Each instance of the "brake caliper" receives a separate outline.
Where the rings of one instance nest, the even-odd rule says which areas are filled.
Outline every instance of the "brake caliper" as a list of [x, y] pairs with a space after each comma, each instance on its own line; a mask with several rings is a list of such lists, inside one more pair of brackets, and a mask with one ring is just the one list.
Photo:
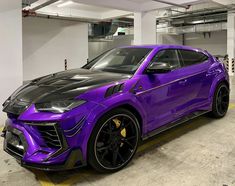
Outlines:
[[[116, 128], [120, 128], [121, 126], [121, 121], [119, 119], [115, 118], [116, 119], [113, 119], [114, 124], [115, 122]], [[120, 133], [123, 138], [127, 137], [126, 136], [126, 130], [127, 129], [123, 128]], [[123, 145], [123, 143], [121, 143], [120, 146], [121, 148]]]

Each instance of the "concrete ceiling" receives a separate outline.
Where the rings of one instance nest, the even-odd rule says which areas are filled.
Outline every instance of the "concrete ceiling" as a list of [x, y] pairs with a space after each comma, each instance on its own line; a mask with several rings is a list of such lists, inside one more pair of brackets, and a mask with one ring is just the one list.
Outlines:
[[[27, 7], [26, 9], [32, 9], [46, 2], [51, 2], [53, 3], [37, 10], [37, 13], [42, 14], [56, 16], [76, 18], [96, 20], [104, 20], [116, 18], [133, 15], [134, 12], [149, 11], [154, 11], [158, 9], [165, 8], [169, 7], [169, 4], [161, 3], [150, 0], [92, 0], [58, 0], [57, 2], [50, 0], [38, 0], [37, 2], [33, 3], [31, 7]], [[179, 4], [184, 4], [188, 5], [199, 1], [193, 0], [165, 0], [168, 2]]]
[[[101, 12], [106, 12], [112, 10], [111, 8], [107, 8], [99, 6], [96, 6], [84, 4], [76, 2], [74, 2], [70, 4], [69, 4], [63, 7], [65, 8], [74, 9], [88, 11], [100, 13]], [[55, 3], [54, 3], [50, 6], [55, 8], [60, 5], [67, 2], [71, 2], [73, 1], [61, 1], [63, 0], [59, 1]]]
[[212, 0], [213, 2], [223, 5], [235, 5], [235, 0]]
[[[135, 12], [136, 11], [145, 11], [156, 10], [156, 9], [168, 7], [169, 5], [163, 3], [159, 3], [151, 0], [111, 0], [74, 0], [74, 2], [77, 2], [87, 4], [94, 5], [116, 9], [122, 10]], [[194, 2], [198, 2], [195, 0], [166, 0], [164, 1], [178, 4], [190, 4]]]

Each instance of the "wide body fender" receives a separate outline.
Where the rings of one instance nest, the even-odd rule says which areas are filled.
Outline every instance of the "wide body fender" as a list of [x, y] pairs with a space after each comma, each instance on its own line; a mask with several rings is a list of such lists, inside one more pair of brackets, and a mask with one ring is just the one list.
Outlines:
[[210, 105], [212, 109], [212, 106], [213, 100], [216, 89], [219, 84], [224, 81], [228, 83], [229, 85], [229, 77], [224, 74], [226, 73], [221, 73], [217, 75], [214, 79], [211, 85], [209, 95], [209, 100], [211, 104], [212, 105]]
[[87, 150], [88, 143], [93, 130], [96, 124], [101, 117], [106, 113], [116, 108], [126, 105], [128, 105], [134, 108], [139, 114], [142, 120], [141, 129], [143, 135], [147, 130], [144, 128], [146, 120], [146, 113], [140, 102], [136, 99], [135, 95], [129, 93], [127, 94], [121, 94], [108, 99], [100, 103], [97, 103], [97, 105], [89, 114], [86, 120], [86, 124], [84, 125], [82, 130], [83, 136], [81, 146], [84, 157], [85, 158], [86, 158]]

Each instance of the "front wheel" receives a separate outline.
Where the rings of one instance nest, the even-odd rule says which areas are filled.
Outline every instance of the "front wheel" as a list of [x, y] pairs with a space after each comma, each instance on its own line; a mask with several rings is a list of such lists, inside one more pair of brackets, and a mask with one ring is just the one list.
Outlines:
[[95, 169], [100, 172], [114, 172], [120, 170], [130, 162], [136, 151], [138, 145], [139, 137], [139, 126], [138, 121], [134, 115], [129, 111], [123, 108], [119, 108], [107, 113], [100, 119], [94, 128], [88, 144], [88, 161], [91, 166]]
[[216, 90], [214, 95], [212, 107], [211, 116], [217, 118], [221, 118], [225, 116], [227, 112], [229, 104], [229, 89], [227, 85], [223, 83], [219, 84]]

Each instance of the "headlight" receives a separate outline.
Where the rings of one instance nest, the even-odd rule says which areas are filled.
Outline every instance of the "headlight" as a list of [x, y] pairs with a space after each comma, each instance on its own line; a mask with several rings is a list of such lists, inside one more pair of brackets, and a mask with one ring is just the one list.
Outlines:
[[39, 103], [35, 104], [35, 106], [38, 111], [47, 112], [59, 113], [63, 113], [72, 109], [81, 105], [87, 101], [81, 100], [65, 100], [63, 101], [58, 101], [46, 103]]
[[10, 97], [2, 104], [3, 108], [7, 106], [10, 102]]

